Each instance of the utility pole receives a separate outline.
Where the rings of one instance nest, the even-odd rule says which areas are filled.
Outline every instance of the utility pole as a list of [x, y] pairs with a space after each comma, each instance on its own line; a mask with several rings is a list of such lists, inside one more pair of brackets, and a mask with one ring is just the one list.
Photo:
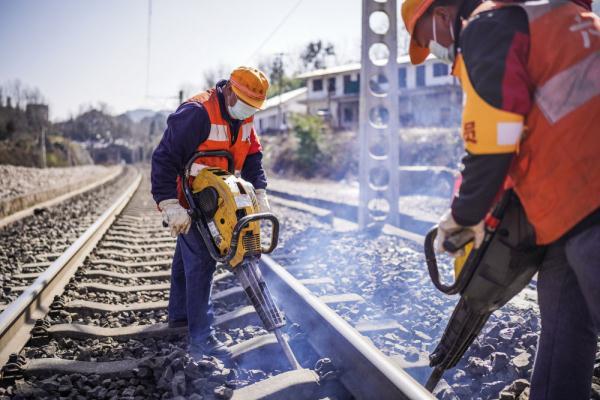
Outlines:
[[74, 164], [73, 160], [73, 156], [72, 152], [71, 143], [67, 143], [66, 150], [67, 148], [67, 165], [69, 166], [73, 166]]
[[278, 108], [277, 121], [279, 125], [277, 129], [279, 132], [283, 132], [283, 123], [282, 102], [282, 98], [281, 96], [283, 92], [282, 90], [283, 80], [283, 59], [284, 53], [276, 53], [275, 66], [277, 72], [278, 84], [278, 97], [279, 95]]
[[40, 160], [41, 168], [45, 169], [47, 165], [46, 154], [46, 143], [45, 145], [46, 137], [46, 129], [43, 125], [41, 128], [40, 135]]

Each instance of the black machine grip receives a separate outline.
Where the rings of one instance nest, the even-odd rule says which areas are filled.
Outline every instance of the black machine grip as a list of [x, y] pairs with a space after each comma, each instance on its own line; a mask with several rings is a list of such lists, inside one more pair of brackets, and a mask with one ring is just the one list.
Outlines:
[[474, 234], [472, 230], [467, 229], [463, 229], [456, 232], [447, 237], [443, 242], [443, 246], [445, 250], [451, 253], [455, 253], [463, 248], [470, 242], [474, 239]]
[[223, 157], [227, 159], [227, 163], [228, 167], [227, 168], [229, 173], [233, 174], [235, 173], [233, 156], [228, 151], [222, 150], [217, 150], [213, 151], [201, 151], [194, 153], [188, 162], [185, 167], [184, 174], [189, 179], [189, 173], [191, 165], [199, 158], [204, 158], [209, 157], [216, 158]]
[[[469, 282], [495, 234], [495, 228], [484, 227], [486, 230], [483, 241], [478, 249], [474, 249], [469, 255], [461, 272], [453, 284], [449, 285], [443, 284], [440, 280], [439, 271], [434, 246], [434, 242], [437, 235], [437, 224], [427, 233], [424, 243], [424, 251], [429, 274], [434, 285], [437, 289], [448, 295], [456, 294], [462, 292]], [[444, 241], [443, 246], [447, 251], [453, 253], [464, 247], [469, 241], [473, 240], [473, 233], [469, 230], [462, 230], [450, 236]], [[514, 196], [511, 189], [505, 193], [501, 199], [494, 207], [491, 214], [496, 219], [501, 220], [510, 201]]]
[[221, 263], [228, 263], [234, 256], [237, 250], [241, 230], [253, 221], [268, 220], [272, 222], [272, 228], [270, 244], [269, 246], [261, 249], [261, 254], [269, 254], [277, 247], [279, 232], [279, 222], [277, 218], [273, 213], [266, 212], [264, 213], [258, 213], [249, 215], [242, 218], [236, 223], [232, 233], [231, 246], [226, 254], [222, 256], [218, 253], [216, 248], [213, 244], [210, 235], [205, 230], [200, 228], [198, 229], [210, 253], [212, 258]]
[[[437, 234], [437, 226], [434, 226], [426, 235], [424, 243], [424, 251], [429, 274], [433, 284], [437, 289], [446, 294], [451, 295], [458, 293], [464, 289], [470, 278], [473, 272], [473, 268], [468, 268], [474, 263], [467, 263], [460, 275], [452, 284], [448, 285], [441, 282], [434, 245]], [[449, 250], [446, 246], [447, 239], [444, 243], [444, 247]], [[455, 250], [456, 251], [465, 246], [464, 245]]]

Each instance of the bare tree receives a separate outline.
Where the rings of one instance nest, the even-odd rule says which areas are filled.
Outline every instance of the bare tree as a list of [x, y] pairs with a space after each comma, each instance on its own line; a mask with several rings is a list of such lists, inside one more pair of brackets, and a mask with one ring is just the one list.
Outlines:
[[182, 99], [180, 100], [184, 101], [202, 91], [214, 86], [214, 82], [212, 85], [200, 88], [196, 85], [191, 83], [192, 82], [184, 82], [179, 85], [179, 91], [182, 92]]
[[76, 116], [76, 117], [84, 114], [94, 109], [94, 108], [91, 103], [82, 103], [78, 106], [78, 110]]
[[19, 79], [10, 80], [6, 85], [7, 96], [11, 97], [15, 108], [19, 108], [20, 104], [23, 99], [23, 85]]
[[222, 79], [227, 79], [232, 69], [222, 64], [218, 65], [218, 66], [208, 69], [203, 72], [203, 87], [206, 89], [214, 87], [217, 82]]
[[40, 104], [45, 103], [45, 101], [44, 97], [41, 92], [37, 87], [31, 88], [26, 86], [24, 90], [23, 88], [23, 96], [27, 104]]
[[4, 98], [10, 98], [13, 105], [17, 108], [24, 106], [27, 104], [40, 104], [45, 102], [45, 98], [38, 87], [31, 87], [22, 83], [18, 78], [5, 83], [3, 86], [0, 86], [0, 105], [4, 104]]
[[102, 113], [108, 115], [112, 114], [112, 111], [109, 106], [108, 103], [100, 101], [101, 102], [98, 102], [96, 107], [94, 107]]

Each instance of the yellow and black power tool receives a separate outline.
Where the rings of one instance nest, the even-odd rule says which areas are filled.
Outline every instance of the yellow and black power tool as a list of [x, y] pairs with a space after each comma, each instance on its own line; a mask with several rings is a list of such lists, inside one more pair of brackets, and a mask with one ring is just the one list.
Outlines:
[[454, 261], [455, 280], [450, 286], [441, 282], [434, 246], [438, 226], [433, 227], [426, 236], [424, 247], [429, 274], [435, 287], [446, 294], [460, 294], [460, 299], [451, 316], [440, 342], [430, 356], [430, 366], [434, 367], [425, 387], [432, 392], [446, 370], [456, 365], [482, 329], [492, 312], [500, 308], [521, 291], [530, 281], [537, 271], [545, 252], [545, 248], [536, 245], [533, 227], [529, 223], [519, 199], [513, 191], [509, 189], [504, 194], [485, 219], [485, 235], [482, 244], [475, 250], [472, 245], [473, 237], [471, 231], [461, 230], [451, 235], [442, 243], [445, 250], [454, 253], [464, 248], [466, 254]]
[[[258, 264], [261, 254], [269, 254], [277, 247], [279, 231], [279, 221], [273, 213], [267, 212], [260, 213], [253, 186], [244, 180], [235, 176], [233, 166], [233, 159], [230, 153], [226, 151], [196, 152], [186, 165], [182, 181], [184, 194], [189, 205], [193, 226], [197, 227], [212, 258], [232, 269], [257, 312], [267, 331], [274, 332], [276, 337], [293, 369], [301, 368], [280, 329], [286, 324], [284, 316], [278, 308], [262, 276]], [[191, 177], [191, 169], [197, 159], [208, 157], [224, 157], [228, 164], [228, 171], [219, 168], [209, 167], [202, 168], [195, 177]], [[261, 244], [260, 221], [271, 221], [271, 235], [269, 247], [263, 248]]]

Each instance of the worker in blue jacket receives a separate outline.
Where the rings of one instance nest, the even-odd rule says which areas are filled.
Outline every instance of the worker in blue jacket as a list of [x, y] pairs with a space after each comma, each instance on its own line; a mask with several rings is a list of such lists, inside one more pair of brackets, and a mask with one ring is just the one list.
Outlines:
[[[252, 115], [258, 111], [265, 101], [269, 82], [262, 72], [254, 68], [240, 67], [232, 72], [229, 79], [218, 82], [215, 87], [196, 96], [180, 105], [176, 111], [168, 117], [166, 130], [152, 157], [151, 183], [153, 196], [173, 236], [178, 236], [173, 260], [168, 311], [169, 327], [188, 326], [189, 342], [189, 352], [192, 357], [198, 358], [205, 354], [229, 357], [230, 353], [226, 346], [215, 337], [212, 325], [214, 317], [210, 298], [213, 274], [217, 264], [211, 257], [197, 229], [191, 228], [191, 221], [186, 209], [187, 205], [183, 200], [180, 180], [187, 162], [196, 151], [226, 150], [232, 154], [236, 169], [240, 170], [242, 178], [251, 183], [255, 188], [261, 212], [270, 210], [266, 194], [267, 180], [262, 164], [262, 148], [254, 129]], [[214, 166], [215, 159], [199, 159], [202, 164]]]

